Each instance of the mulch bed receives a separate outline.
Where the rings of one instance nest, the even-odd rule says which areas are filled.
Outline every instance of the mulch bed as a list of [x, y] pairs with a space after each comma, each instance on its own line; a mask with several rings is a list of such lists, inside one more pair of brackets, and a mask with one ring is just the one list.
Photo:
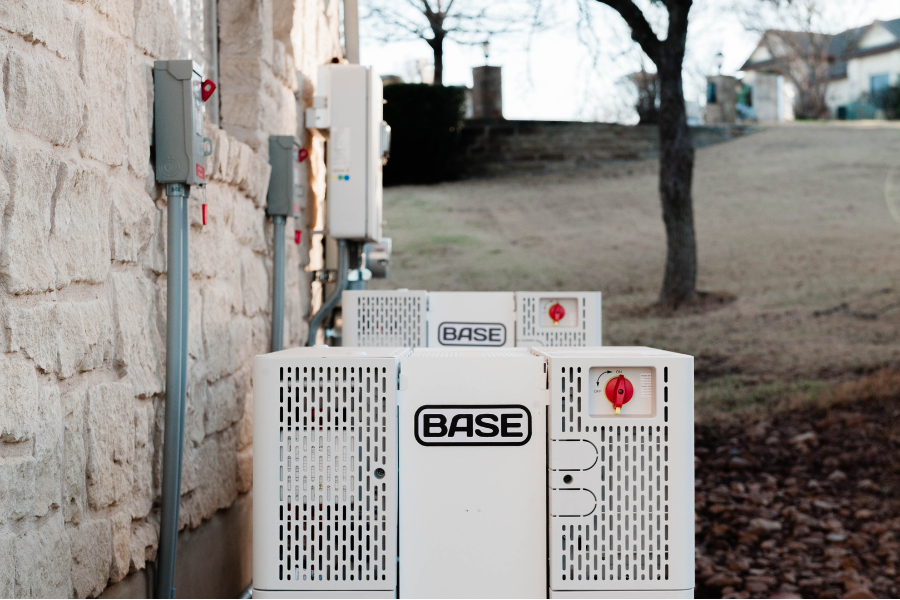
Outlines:
[[698, 425], [695, 436], [696, 470], [696, 598], [900, 598], [900, 389], [896, 400], [857, 401], [827, 408], [803, 408], [752, 424]]

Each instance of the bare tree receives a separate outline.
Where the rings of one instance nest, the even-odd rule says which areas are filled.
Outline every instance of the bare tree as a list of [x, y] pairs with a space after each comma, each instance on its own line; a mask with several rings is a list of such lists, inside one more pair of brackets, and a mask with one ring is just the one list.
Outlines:
[[652, 0], [652, 4], [665, 6], [668, 18], [666, 39], [660, 39], [653, 30], [644, 12], [631, 0], [596, 0], [618, 12], [631, 29], [631, 36], [650, 60], [656, 65], [659, 90], [658, 122], [661, 154], [659, 188], [667, 240], [667, 254], [663, 284], [659, 299], [661, 304], [675, 307], [693, 299], [696, 289], [697, 255], [692, 200], [692, 183], [694, 156], [692, 133], [687, 123], [682, 76], [682, 66], [685, 55], [689, 14], [692, 7], [692, 0]]
[[411, 39], [421, 39], [428, 43], [434, 55], [434, 85], [443, 85], [443, 66], [444, 42], [449, 40], [464, 45], [480, 44], [498, 35], [533, 30], [540, 26], [542, 14], [540, 0], [524, 0], [520, 2], [492, 2], [488, 0], [368, 0], [363, 19], [369, 23], [374, 37], [385, 43]]

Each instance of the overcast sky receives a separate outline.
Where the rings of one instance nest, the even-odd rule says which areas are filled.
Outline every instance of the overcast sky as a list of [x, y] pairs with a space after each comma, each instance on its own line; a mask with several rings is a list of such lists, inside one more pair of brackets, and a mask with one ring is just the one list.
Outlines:
[[[535, 37], [528, 52], [526, 35], [515, 35], [491, 39], [490, 65], [503, 67], [503, 93], [504, 117], [512, 119], [523, 119], [628, 121], [631, 112], [618, 80], [640, 67], [640, 52], [628, 51], [634, 44], [628, 39], [629, 31], [617, 13], [599, 4], [593, 10], [595, 30], [604, 45], [595, 68], [592, 64], [594, 56], [576, 36], [577, 10], [573, 0], [544, 0], [544, 4], [552, 7], [559, 25]], [[734, 0], [696, 0], [689, 36], [685, 92], [687, 100], [701, 101], [704, 88], [703, 76], [715, 70], [715, 54], [721, 51], [724, 56], [723, 73], [734, 75], [758, 43], [758, 35], [745, 30], [732, 10], [724, 9]], [[383, 44], [367, 36], [367, 23], [362, 23], [361, 63], [374, 66], [379, 75], [396, 74], [411, 82], [416, 73], [415, 63], [419, 59], [432, 60], [431, 48], [423, 41], [402, 41]], [[485, 64], [481, 46], [463, 46], [450, 42], [445, 45], [444, 85], [472, 85], [471, 68]], [[859, 0], [863, 5], [836, 24], [849, 28], [869, 23], [875, 19], [889, 20], [900, 17], [900, 3], [896, 0]], [[845, 0], [822, 0], [846, 7]], [[365, 9], [365, 0], [361, 0], [362, 13]]]

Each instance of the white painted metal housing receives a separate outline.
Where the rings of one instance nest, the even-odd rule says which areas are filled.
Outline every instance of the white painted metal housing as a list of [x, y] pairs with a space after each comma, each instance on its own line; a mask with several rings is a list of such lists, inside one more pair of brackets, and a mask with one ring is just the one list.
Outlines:
[[[400, 445], [401, 463], [400, 518], [400, 594], [406, 598], [541, 598], [546, 596], [546, 391], [545, 361], [523, 349], [512, 348], [499, 350], [453, 350], [423, 349], [403, 359], [401, 372]], [[475, 431], [456, 433], [462, 443], [449, 444], [449, 437], [424, 438], [415, 423], [423, 408], [441, 407], [457, 415], [469, 408], [474, 414], [495, 412], [530, 413], [530, 428], [518, 427], [511, 433], [522, 433], [519, 438], [479, 437], [478, 421], [468, 423]], [[516, 419], [517, 426], [526, 419]]]
[[405, 290], [387, 291], [365, 290], [345, 290], [342, 296], [342, 316], [343, 322], [342, 345], [346, 347], [368, 346], [373, 347], [425, 347], [427, 343], [427, 317], [428, 293], [422, 290]]
[[254, 364], [254, 440], [253, 583], [255, 596], [281, 592], [339, 592], [345, 596], [359, 594], [395, 597], [397, 581], [396, 559], [397, 491], [396, 383], [400, 357], [409, 351], [402, 348], [295, 348], [256, 357]]
[[[396, 597], [462, 597], [691, 598], [694, 585], [693, 357], [646, 348], [587, 347], [470, 349], [334, 348], [298, 348], [256, 358], [254, 374], [254, 594], [259, 597]], [[621, 374], [633, 382], [634, 396], [616, 415], [604, 393], [607, 382]]]
[[428, 292], [428, 347], [456, 348], [461, 347], [515, 347], [516, 319], [516, 308], [515, 292]]
[[327, 168], [328, 234], [335, 239], [348, 239], [375, 243], [381, 240], [383, 203], [382, 188], [382, 150], [383, 92], [381, 78], [370, 68], [354, 64], [329, 64], [318, 67], [317, 93], [313, 107], [306, 110], [306, 127], [328, 131]]
[[[623, 597], [622, 593], [664, 594], [668, 597], [691, 597], [694, 583], [693, 357], [646, 348], [549, 348], [532, 350], [549, 361], [550, 385], [549, 425], [550, 446], [549, 509], [550, 587], [553, 598], [573, 593], [578, 597]], [[636, 395], [617, 415], [609, 411], [603, 390], [608, 379], [620, 373], [633, 380]]]
[[[542, 346], [554, 347], [569, 346], [602, 346], [602, 296], [600, 292], [516, 292], [516, 345], [521, 347]], [[555, 324], [550, 317], [548, 309], [557, 303], [565, 308], [565, 316]]]
[[[602, 297], [600, 292], [429, 292], [418, 290], [375, 291], [344, 291], [343, 300], [343, 346], [368, 345], [459, 348], [463, 347], [602, 346]], [[564, 307], [565, 316], [555, 323], [550, 316], [549, 308], [556, 304]]]

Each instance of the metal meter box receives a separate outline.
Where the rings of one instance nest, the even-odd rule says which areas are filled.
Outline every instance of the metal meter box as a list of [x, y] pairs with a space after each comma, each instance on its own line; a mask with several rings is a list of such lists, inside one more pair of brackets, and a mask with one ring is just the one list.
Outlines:
[[371, 68], [350, 64], [330, 64], [320, 66], [318, 72], [318, 92], [312, 108], [306, 111], [306, 127], [328, 130], [327, 153], [327, 170], [328, 232], [332, 238], [372, 242], [380, 241], [382, 232], [382, 173], [384, 149], [382, 81]]
[[200, 66], [190, 60], [154, 61], [154, 125], [156, 180], [161, 183], [181, 183], [191, 185], [206, 185], [203, 123], [202, 72]]
[[430, 292], [428, 296], [428, 347], [495, 347], [515, 346], [516, 307], [515, 292]]
[[291, 349], [256, 357], [254, 365], [254, 424], [253, 597], [373, 597], [396, 598], [397, 574], [397, 375], [400, 357], [409, 352], [405, 349], [312, 347]]
[[[602, 297], [600, 292], [434, 292], [397, 290], [393, 291], [346, 291], [343, 296], [343, 344], [347, 346], [362, 345], [407, 345], [412, 347], [601, 346]], [[416, 307], [415, 318], [410, 318], [410, 309]]]
[[[693, 357], [646, 348], [568, 348], [532, 350], [549, 361], [549, 507], [548, 532], [550, 597], [557, 597], [643, 597], [693, 597], [694, 565]], [[616, 413], [607, 391], [616, 391], [618, 379], [627, 380], [634, 396]]]
[[545, 361], [523, 349], [418, 350], [402, 360], [400, 422], [400, 594], [409, 598], [546, 598], [546, 409], [547, 399]]
[[267, 197], [267, 215], [300, 218], [301, 207], [305, 201], [306, 181], [306, 173], [300, 158], [301, 147], [298, 140], [293, 136], [269, 136], [269, 161], [272, 168], [270, 178]]
[[390, 266], [392, 262], [391, 256], [392, 252], [392, 238], [383, 238], [378, 242], [367, 243], [364, 250], [366, 258], [366, 266], [371, 272], [373, 278], [388, 278], [390, 273]]

